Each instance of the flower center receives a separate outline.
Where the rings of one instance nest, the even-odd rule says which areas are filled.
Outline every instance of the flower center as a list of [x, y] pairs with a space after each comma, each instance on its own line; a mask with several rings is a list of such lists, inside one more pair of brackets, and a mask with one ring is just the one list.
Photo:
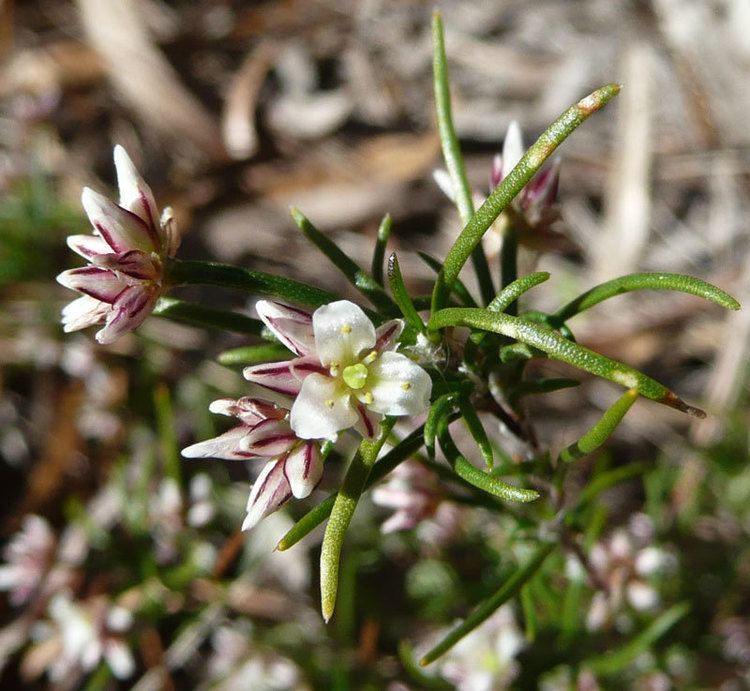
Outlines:
[[366, 365], [362, 363], [359, 363], [345, 367], [342, 373], [343, 381], [352, 389], [357, 390], [362, 389], [365, 385], [367, 380], [368, 372]]

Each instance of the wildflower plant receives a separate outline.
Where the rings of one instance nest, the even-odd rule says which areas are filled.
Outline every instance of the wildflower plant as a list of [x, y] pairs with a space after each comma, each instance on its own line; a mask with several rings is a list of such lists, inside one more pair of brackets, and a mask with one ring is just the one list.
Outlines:
[[[726, 292], [695, 277], [666, 273], [633, 273], [596, 286], [553, 311], [527, 310], [520, 301], [528, 291], [551, 278], [545, 271], [518, 276], [518, 243], [527, 240], [535, 247], [554, 219], [560, 164], [550, 157], [568, 136], [619, 93], [619, 84], [602, 86], [566, 110], [524, 152], [518, 127], [510, 128], [502, 156], [493, 164], [490, 195], [483, 199], [472, 194], [453, 123], [442, 24], [439, 14], [434, 15], [434, 89], [445, 170], [436, 177], [457, 208], [461, 225], [445, 258], [423, 257], [436, 273], [430, 296], [412, 295], [394, 252], [385, 260], [392, 221], [386, 215], [379, 230], [370, 267], [361, 267], [296, 208], [291, 215], [302, 233], [359, 292], [360, 302], [288, 278], [228, 265], [174, 258], [178, 243], [169, 213], [159, 221], [154, 197], [122, 148], [114, 150], [121, 196], [118, 205], [87, 189], [82, 202], [95, 230], [91, 237], [73, 236], [68, 242], [90, 265], [65, 272], [57, 280], [84, 295], [63, 311], [66, 331], [103, 323], [96, 339], [105, 344], [136, 327], [150, 314], [206, 327], [223, 329], [264, 340], [219, 356], [222, 362], [243, 365], [245, 379], [265, 393], [215, 401], [210, 411], [235, 418], [237, 425], [216, 438], [198, 441], [182, 451], [186, 458], [207, 457], [264, 464], [249, 494], [243, 529], [249, 529], [290, 500], [308, 498], [326, 471], [326, 459], [353, 437], [358, 443], [338, 490], [314, 505], [282, 538], [277, 549], [285, 551], [326, 521], [320, 560], [321, 611], [327, 622], [336, 608], [343, 545], [360, 498], [409, 458], [433, 479], [390, 484], [376, 490], [376, 501], [399, 512], [385, 524], [385, 530], [410, 529], [454, 497], [513, 519], [525, 540], [514, 567], [493, 592], [421, 656], [422, 666], [437, 660], [483, 623], [519, 596], [527, 620], [534, 608], [526, 587], [554, 552], [589, 563], [578, 542], [584, 510], [599, 493], [623, 479], [623, 472], [603, 473], [575, 496], [566, 495], [566, 474], [572, 463], [603, 445], [639, 397], [700, 417], [705, 414], [649, 375], [577, 343], [570, 322], [577, 315], [623, 293], [641, 290], [672, 290], [699, 296], [730, 310], [740, 305]], [[626, 389], [588, 432], [555, 455], [545, 450], [524, 407], [525, 397], [576, 385], [576, 380], [531, 377], [527, 365], [539, 357], [560, 361]], [[223, 286], [263, 297], [255, 306], [258, 318], [169, 297], [170, 289], [186, 284]], [[501, 236], [499, 266], [491, 266], [481, 240], [491, 228]], [[500, 426], [529, 452], [521, 463], [497, 439]], [[677, 604], [654, 622], [654, 631], [665, 631], [686, 612]], [[479, 288], [476, 295], [460, 279], [470, 262]], [[474, 444], [456, 440], [462, 426]]]

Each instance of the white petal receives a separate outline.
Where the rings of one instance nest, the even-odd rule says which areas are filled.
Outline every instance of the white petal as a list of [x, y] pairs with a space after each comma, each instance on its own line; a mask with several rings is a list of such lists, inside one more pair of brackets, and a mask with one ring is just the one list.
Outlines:
[[335, 440], [339, 431], [355, 426], [359, 418], [355, 408], [351, 403], [348, 388], [338, 381], [321, 374], [312, 374], [305, 379], [302, 388], [291, 409], [290, 424], [296, 435], [302, 439], [326, 439]]
[[146, 251], [159, 250], [159, 240], [153, 236], [153, 232], [139, 216], [117, 205], [99, 193], [89, 188], [84, 188], [81, 199], [84, 209], [91, 223], [114, 252], [123, 252], [132, 249], [140, 249]]
[[84, 267], [64, 271], [56, 277], [57, 282], [67, 288], [86, 294], [99, 301], [112, 304], [121, 293], [127, 288], [127, 284], [114, 272], [89, 265]]
[[349, 301], [343, 300], [327, 304], [317, 309], [313, 315], [313, 324], [316, 353], [321, 363], [326, 366], [334, 365], [345, 366], [355, 363], [360, 355], [375, 346], [376, 340], [375, 327], [359, 306]]
[[[140, 176], [135, 166], [123, 146], [117, 145], [114, 149], [114, 159], [117, 175], [121, 206], [141, 218], [154, 233], [158, 233], [158, 221], [159, 215], [151, 189]], [[163, 239], [159, 240], [159, 245], [163, 245]]]
[[[309, 367], [319, 371], [321, 369], [320, 365], [309, 358], [299, 358], [294, 360], [276, 363], [269, 363], [247, 367], [243, 371], [244, 377], [249, 381], [255, 383], [268, 389], [289, 396], [295, 396], [299, 393], [303, 377]], [[301, 366], [300, 373], [297, 372], [297, 366]]]
[[368, 384], [372, 382], [370, 388], [373, 398], [373, 403], [366, 406], [371, 410], [386, 415], [416, 415], [425, 411], [429, 406], [432, 383], [427, 372], [403, 354], [392, 352], [384, 352], [369, 368]]
[[274, 301], [261, 300], [256, 303], [256, 310], [260, 318], [285, 346], [300, 356], [308, 355], [314, 352], [315, 344], [311, 313]]
[[248, 530], [256, 525], [261, 519], [280, 508], [293, 495], [283, 471], [283, 463], [274, 460], [268, 463], [261, 472], [253, 486], [248, 500], [247, 509], [248, 513], [242, 525], [242, 530]]
[[87, 295], [85, 295], [67, 304], [62, 311], [62, 324], [66, 333], [76, 331], [85, 328], [89, 326], [103, 323], [111, 307], [109, 304], [100, 301]]
[[104, 652], [104, 656], [115, 677], [120, 680], [129, 678], [135, 672], [135, 662], [130, 651], [124, 642], [111, 639], [105, 643]]
[[86, 259], [90, 259], [96, 256], [111, 253], [112, 249], [110, 247], [102, 237], [95, 235], [71, 235], [66, 238], [67, 245], [75, 252]]
[[290, 428], [286, 420], [266, 419], [254, 426], [240, 441], [240, 448], [255, 455], [268, 458], [275, 457], [287, 452], [292, 445], [297, 442], [297, 438]]
[[151, 313], [159, 295], [159, 290], [146, 290], [140, 284], [129, 287], [121, 293], [115, 301], [106, 319], [105, 327], [96, 333], [95, 338], [100, 344], [110, 344], [126, 333], [135, 330], [146, 318]]
[[242, 425], [234, 428], [217, 437], [202, 441], [185, 448], [180, 452], [184, 458], [217, 458], [229, 460], [244, 460], [253, 457], [253, 454], [240, 448], [240, 440], [250, 431], [251, 427]]
[[253, 426], [265, 419], [283, 419], [289, 411], [266, 400], [247, 397], [237, 399], [219, 399], [209, 404], [209, 411], [213, 413], [236, 417], [246, 425]]
[[289, 454], [284, 463], [284, 471], [292, 492], [296, 498], [305, 498], [311, 493], [320, 480], [323, 472], [323, 465], [317, 443], [304, 443], [298, 445]]
[[435, 182], [441, 190], [450, 201], [455, 202], [455, 191], [453, 183], [449, 173], [444, 169], [435, 169], [432, 174]]
[[394, 319], [386, 322], [376, 329], [376, 342], [375, 349], [380, 352], [386, 350], [392, 350], [396, 348], [398, 338], [402, 333], [404, 326], [404, 321], [401, 319]]
[[507, 130], [502, 153], [502, 174], [503, 180], [511, 171], [520, 160], [524, 152], [524, 148], [521, 130], [518, 122], [514, 120], [510, 124]]
[[358, 419], [355, 429], [364, 437], [368, 439], [373, 439], [377, 433], [380, 416], [372, 411], [368, 411], [361, 402], [357, 402], [356, 407]]

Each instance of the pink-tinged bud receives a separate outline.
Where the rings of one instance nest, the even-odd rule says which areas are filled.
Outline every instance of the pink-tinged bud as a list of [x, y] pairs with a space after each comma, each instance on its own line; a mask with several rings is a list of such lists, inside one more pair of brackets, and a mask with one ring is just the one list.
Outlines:
[[305, 356], [314, 351], [314, 335], [312, 325], [312, 315], [304, 310], [274, 301], [261, 300], [256, 303], [256, 311], [261, 319], [281, 342], [298, 356]]
[[170, 215], [160, 222], [151, 190], [139, 175], [124, 149], [117, 145], [114, 155], [120, 193], [120, 203], [116, 204], [91, 188], [84, 188], [81, 201], [95, 232], [92, 236], [76, 235], [68, 237], [68, 244], [75, 252], [89, 261], [89, 266], [64, 272], [56, 278], [62, 285], [87, 295], [91, 300], [76, 300], [63, 310], [63, 324], [66, 331], [78, 330], [91, 325], [106, 325], [96, 334], [99, 343], [110, 343], [125, 333], [138, 327], [152, 310], [162, 290], [163, 260], [173, 255], [179, 241]]

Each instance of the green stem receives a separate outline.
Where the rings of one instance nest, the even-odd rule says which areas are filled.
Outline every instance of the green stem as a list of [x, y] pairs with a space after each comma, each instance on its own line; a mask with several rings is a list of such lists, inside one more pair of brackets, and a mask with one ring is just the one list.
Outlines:
[[[518, 235], [514, 228], [508, 226], [504, 231], [500, 253], [501, 288], [504, 289], [512, 284], [517, 280], [518, 266]], [[518, 311], [518, 306], [515, 299], [507, 304], [503, 311], [507, 311], [510, 314], [517, 315]]]
[[206, 328], [215, 328], [248, 335], [261, 336], [264, 327], [263, 322], [238, 313], [210, 308], [197, 304], [168, 297], [160, 297], [152, 313], [153, 315], [179, 322]]
[[[433, 14], [432, 30], [433, 34], [433, 66], [434, 88], [438, 126], [444, 159], [454, 188], [455, 200], [461, 221], [464, 226], [469, 223], [474, 213], [473, 198], [466, 174], [463, 158], [453, 121], [443, 23], [440, 12], [436, 10]], [[482, 245], [478, 245], [472, 249], [471, 255], [483, 300], [485, 304], [491, 300], [494, 292], [490, 270]]]
[[555, 150], [569, 135], [591, 115], [602, 107], [619, 92], [620, 86], [616, 84], [609, 84], [595, 91], [564, 112], [540, 137], [526, 152], [517, 165], [493, 192], [465, 226], [449, 251], [444, 264], [443, 281], [437, 281], [433, 295], [433, 310], [442, 307], [445, 303], [449, 291], [469, 257], [480, 242], [483, 235]]
[[487, 306], [488, 310], [496, 312], [506, 312], [519, 297], [532, 288], [544, 282], [550, 278], [549, 272], [536, 272], [504, 284], [502, 289], [498, 294]]
[[227, 366], [250, 365], [252, 364], [287, 360], [294, 356], [287, 348], [275, 343], [267, 343], [263, 344], [250, 346], [245, 346], [227, 350], [219, 354], [217, 359], [220, 364]]
[[338, 577], [341, 553], [345, 536], [360, 497], [363, 491], [373, 465], [395, 422], [395, 418], [385, 418], [381, 424], [379, 436], [372, 441], [363, 440], [348, 469], [341, 487], [336, 497], [326, 529], [321, 550], [320, 565], [321, 609], [324, 620], [328, 622], [333, 614], [335, 606], [338, 587]]
[[476, 608], [460, 625], [455, 628], [420, 660], [420, 666], [426, 666], [441, 656], [472, 631], [484, 622], [500, 607], [518, 593], [525, 583], [529, 581], [556, 547], [554, 542], [540, 544], [535, 553], [525, 565], [514, 572], [493, 595]]
[[266, 273], [244, 269], [239, 267], [210, 262], [170, 259], [165, 266], [166, 283], [173, 285], [183, 285], [192, 284], [211, 285], [242, 290], [255, 294], [273, 297], [289, 302], [313, 307], [317, 307], [338, 300], [337, 296], [329, 292], [300, 282]]
[[[402, 462], [419, 450], [423, 443], [424, 426], [420, 426], [381, 458], [374, 466], [365, 483], [365, 489], [368, 489], [381, 480]], [[279, 551], [288, 550], [326, 520], [330, 515], [336, 500], [338, 493], [333, 493], [305, 514], [284, 536], [276, 546]]]

